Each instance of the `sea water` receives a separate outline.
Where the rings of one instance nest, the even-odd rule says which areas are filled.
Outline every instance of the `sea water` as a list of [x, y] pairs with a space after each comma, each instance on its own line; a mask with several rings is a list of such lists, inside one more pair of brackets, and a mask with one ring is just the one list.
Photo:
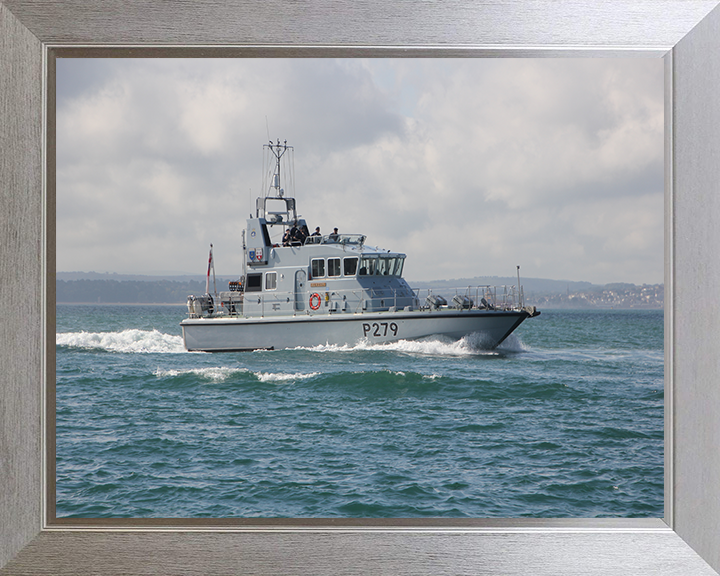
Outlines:
[[185, 306], [57, 305], [56, 446], [56, 504], [58, 517], [317, 517], [321, 518], [446, 517], [663, 517], [663, 312], [650, 310], [543, 310], [541, 316], [528, 320], [495, 351], [482, 350], [473, 336], [455, 342], [437, 338], [380, 345], [298, 347], [290, 350], [210, 354], [184, 351], [179, 323], [185, 315]]

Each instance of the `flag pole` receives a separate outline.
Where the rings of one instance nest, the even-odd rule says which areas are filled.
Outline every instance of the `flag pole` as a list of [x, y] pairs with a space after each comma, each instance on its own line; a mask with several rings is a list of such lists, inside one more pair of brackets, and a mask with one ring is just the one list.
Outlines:
[[216, 281], [216, 276], [214, 264], [214, 259], [212, 256], [212, 243], [211, 246], [211, 259], [212, 265], [213, 279], [214, 293], [217, 300], [217, 293], [218, 295]]

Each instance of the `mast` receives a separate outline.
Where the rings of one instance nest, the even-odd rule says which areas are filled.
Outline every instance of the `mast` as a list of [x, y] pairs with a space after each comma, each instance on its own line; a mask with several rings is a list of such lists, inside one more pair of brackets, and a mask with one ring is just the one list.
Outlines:
[[[263, 146], [263, 148], [267, 148], [273, 156], [275, 160], [275, 167], [271, 182], [266, 195], [266, 198], [277, 198], [282, 199], [284, 195], [284, 190], [281, 186], [281, 160], [287, 151], [293, 151], [293, 147], [287, 145], [287, 139], [281, 144], [280, 140], [278, 139], [276, 144], [271, 141]], [[274, 195], [271, 195], [270, 189], [274, 189]]]
[[524, 299], [522, 293], [521, 295], [520, 274], [520, 267], [521, 266], [517, 265], [517, 282], [518, 304], [519, 306], [523, 306], [524, 302], [523, 301]]
[[276, 197], [282, 198], [284, 192], [281, 186], [280, 161], [283, 155], [290, 149], [292, 150], [292, 146], [287, 146], [287, 139], [281, 146], [279, 138], [277, 144], [273, 144], [271, 140], [267, 146], [276, 159], [276, 164], [275, 173], [273, 179], [273, 183], [271, 187], [276, 189]]
[[[287, 139], [282, 144], [278, 138], [277, 143], [270, 142], [262, 146], [273, 156], [265, 156], [266, 160], [275, 163], [270, 171], [270, 166], [266, 163], [264, 178], [271, 176], [270, 182], [264, 181], [263, 186], [266, 191], [264, 197], [257, 198], [256, 205], [256, 218], [265, 218], [269, 226], [280, 224], [286, 226], [296, 224], [298, 216], [296, 212], [296, 206], [291, 189], [289, 197], [285, 195], [285, 189], [281, 186], [284, 184], [282, 171], [284, 166], [286, 184], [292, 187], [294, 178], [292, 156], [295, 148], [287, 145]], [[285, 156], [290, 150], [289, 161]]]

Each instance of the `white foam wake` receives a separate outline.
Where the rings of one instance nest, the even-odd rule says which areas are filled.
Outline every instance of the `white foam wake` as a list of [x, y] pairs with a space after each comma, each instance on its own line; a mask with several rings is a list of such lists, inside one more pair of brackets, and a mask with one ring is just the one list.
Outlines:
[[512, 334], [495, 350], [488, 350], [485, 340], [481, 334], [474, 333], [457, 340], [453, 340], [439, 336], [426, 338], [418, 340], [402, 340], [386, 343], [372, 343], [368, 341], [362, 341], [355, 345], [338, 345], [326, 344], [304, 349], [321, 352], [328, 351], [338, 352], [367, 350], [386, 351], [394, 351], [406, 353], [442, 356], [464, 356], [487, 355], [498, 355], [504, 352], [522, 352], [528, 350], [516, 335]]
[[254, 374], [261, 382], [278, 382], [311, 378], [319, 375], [319, 372], [286, 374], [278, 373], [267, 373], [259, 372]]
[[[234, 375], [240, 373], [250, 373], [250, 369], [244, 368], [218, 367], [201, 368], [178, 370], [173, 369], [169, 370], [158, 369], [153, 373], [159, 378], [181, 376], [187, 374], [193, 374], [202, 378], [217, 382], [221, 382]], [[258, 372], [251, 372], [255, 377], [262, 382], [280, 382], [311, 378], [320, 374], [319, 372], [305, 373], [294, 373], [290, 374], [280, 373]]]
[[125, 353], [182, 353], [186, 352], [181, 336], [170, 335], [154, 330], [127, 329], [120, 332], [80, 332], [60, 333], [56, 334], [56, 345], [89, 349], [95, 349]]
[[502, 350], [506, 352], [527, 352], [531, 351], [531, 348], [524, 344], [518, 335], [514, 334], [509, 335], [498, 347], [498, 350]]

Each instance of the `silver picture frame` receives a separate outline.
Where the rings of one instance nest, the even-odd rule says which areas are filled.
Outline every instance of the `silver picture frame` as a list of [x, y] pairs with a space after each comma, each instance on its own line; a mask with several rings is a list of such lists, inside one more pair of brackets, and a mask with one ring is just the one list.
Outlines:
[[[64, 2], [0, 0], [0, 304], [3, 311], [0, 327], [0, 574], [461, 574], [716, 574], [720, 567], [720, 339], [713, 298], [720, 284], [715, 247], [720, 239], [713, 217], [720, 212], [720, 81], [720, 11], [717, 0], [696, 0], [535, 2], [459, 0], [455, 3], [309, 0], [303, 3], [249, 0], [186, 2], [95, 0]], [[369, 57], [509, 57], [646, 56], [664, 58], [666, 75], [665, 305], [665, 518], [657, 519], [282, 520], [240, 522], [235, 520], [57, 521], [50, 489], [54, 472], [54, 150], [54, 59], [58, 54], [97, 55], [109, 50], [118, 55]]]

